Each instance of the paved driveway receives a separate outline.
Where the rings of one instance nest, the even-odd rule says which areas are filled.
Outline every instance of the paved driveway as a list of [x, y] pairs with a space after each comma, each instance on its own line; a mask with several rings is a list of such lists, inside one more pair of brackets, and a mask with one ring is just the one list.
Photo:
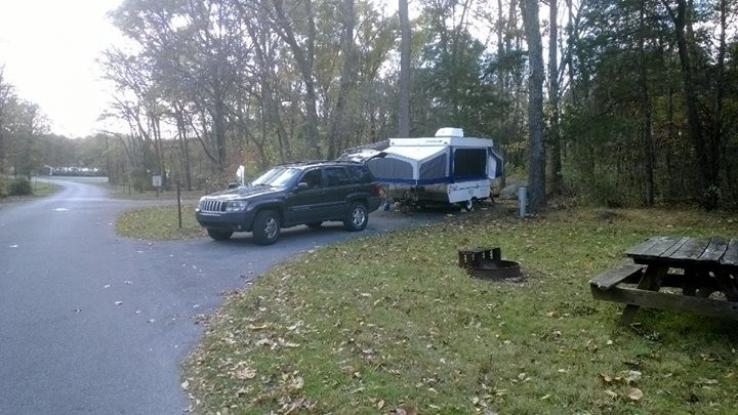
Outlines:
[[307, 249], [345, 239], [433, 220], [439, 217], [417, 215], [411, 218], [393, 214], [372, 214], [367, 232], [356, 234], [345, 232], [338, 224], [317, 232], [301, 227], [286, 231], [276, 245], [265, 247], [254, 245], [249, 235], [219, 244], [205, 239], [179, 242], [148, 242], [118, 238], [114, 232], [115, 217], [122, 209], [146, 203], [110, 199], [103, 188], [89, 183], [56, 179], [65, 188], [49, 198], [0, 207], [0, 414], [180, 414], [188, 404], [180, 386], [179, 365], [203, 331], [194, 322], [196, 315], [212, 313], [222, 302], [222, 292], [238, 288], [273, 265]]

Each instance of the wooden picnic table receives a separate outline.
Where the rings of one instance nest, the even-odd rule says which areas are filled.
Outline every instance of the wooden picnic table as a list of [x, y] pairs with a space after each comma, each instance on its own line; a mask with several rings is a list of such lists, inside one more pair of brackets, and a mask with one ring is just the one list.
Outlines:
[[[622, 317], [622, 324], [630, 324], [639, 307], [686, 311], [708, 316], [738, 320], [738, 239], [727, 240], [717, 237], [708, 238], [676, 237], [659, 236], [651, 238], [629, 249], [625, 253], [632, 261], [598, 275], [589, 282], [594, 299], [618, 302], [626, 304]], [[664, 287], [679, 288], [670, 292], [659, 292]], [[722, 294], [715, 296], [716, 291]]]

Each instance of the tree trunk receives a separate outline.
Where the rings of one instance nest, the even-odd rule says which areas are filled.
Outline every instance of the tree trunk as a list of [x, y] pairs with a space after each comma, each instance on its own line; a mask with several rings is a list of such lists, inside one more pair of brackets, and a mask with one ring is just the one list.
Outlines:
[[561, 146], [559, 132], [559, 120], [560, 116], [559, 101], [558, 60], [557, 54], [558, 48], [558, 28], [557, 21], [558, 15], [557, 0], [549, 0], [550, 12], [549, 60], [548, 64], [549, 78], [549, 104], [551, 113], [549, 142], [550, 142], [549, 162], [550, 194], [557, 195], [561, 193], [562, 173]]
[[654, 152], [651, 121], [652, 123], [652, 117], [647, 78], [647, 66], [645, 50], [645, 7], [644, 2], [640, 2], [639, 19], [639, 76], [640, 98], [642, 121], [642, 128], [644, 152], [645, 188], [645, 205], [649, 207], [654, 206], [654, 177], [653, 172]]
[[342, 46], [343, 62], [336, 106], [334, 110], [333, 118], [328, 136], [328, 158], [332, 159], [336, 157], [346, 141], [345, 138], [348, 132], [346, 126], [346, 109], [348, 97], [353, 82], [354, 46], [353, 42], [354, 30], [354, 0], [343, 0], [342, 5], [342, 12], [344, 31], [341, 42]]
[[521, 8], [527, 41], [530, 70], [529, 83], [528, 121], [529, 133], [528, 149], [529, 153], [528, 168], [528, 182], [531, 211], [537, 211], [545, 206], [545, 153], [543, 145], [543, 92], [544, 70], [541, 34], [539, 28], [539, 9], [537, 0], [522, 0]]
[[214, 104], [212, 116], [213, 118], [213, 133], [215, 136], [215, 141], [217, 162], [219, 171], [222, 173], [225, 169], [226, 157], [225, 118], [225, 103], [222, 98], [222, 95], [217, 87], [214, 91]]
[[318, 126], [319, 122], [316, 103], [317, 97], [313, 72], [315, 33], [315, 25], [312, 4], [312, 0], [305, 1], [307, 30], [307, 34], [304, 47], [298, 43], [291, 25], [284, 10], [282, 0], [272, 0], [275, 10], [279, 27], [278, 33], [289, 46], [298, 65], [305, 87], [305, 96], [304, 100], [306, 111], [305, 139], [308, 145], [309, 156], [318, 159], [322, 158], [319, 143], [319, 131]]
[[683, 85], [687, 109], [688, 134], [693, 144], [698, 164], [699, 184], [703, 192], [700, 198], [703, 205], [707, 208], [715, 208], [718, 202], [720, 161], [719, 157], [714, 157], [703, 133], [703, 124], [699, 112], [699, 105], [696, 85], [690, 53], [691, 48], [687, 38], [692, 38], [691, 22], [686, 20], [692, 13], [685, 0], [677, 0], [677, 11], [675, 15], [669, 5], [665, 4], [675, 24], [675, 31], [681, 68]]
[[399, 0], [399, 13], [401, 37], [400, 48], [401, 57], [399, 86], [398, 133], [399, 137], [410, 137], [410, 80], [411, 40], [411, 33], [408, 12], [408, 4], [407, 0]]
[[566, 66], [568, 71], [569, 83], [569, 92], [571, 104], [572, 106], [576, 106], [576, 98], [575, 94], [576, 88], [574, 74], [573, 60], [574, 38], [573, 21], [574, 23], [573, 14], [573, 9], [572, 0], [565, 0], [567, 5], [567, 24], [566, 28], [567, 40], [566, 56], [561, 58], [566, 59]]
[[192, 184], [191, 163], [187, 139], [186, 126], [184, 118], [184, 109], [179, 105], [175, 105], [175, 118], [177, 126], [180, 149], [184, 166], [185, 184], [187, 191], [192, 191]]

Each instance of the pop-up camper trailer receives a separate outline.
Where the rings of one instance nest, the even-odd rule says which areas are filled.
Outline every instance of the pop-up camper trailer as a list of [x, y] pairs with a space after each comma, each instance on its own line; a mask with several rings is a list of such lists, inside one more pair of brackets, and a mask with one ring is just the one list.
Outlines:
[[485, 199], [489, 197], [491, 181], [502, 175], [502, 160], [493, 150], [493, 141], [489, 139], [463, 137], [463, 130], [458, 128], [442, 128], [437, 131], [435, 137], [423, 138], [394, 138], [382, 146], [368, 146], [344, 155], [344, 159], [366, 162], [375, 177], [385, 185], [385, 191], [390, 198], [397, 200], [412, 201], [417, 203], [434, 202], [457, 203], [469, 206], [476, 199]]

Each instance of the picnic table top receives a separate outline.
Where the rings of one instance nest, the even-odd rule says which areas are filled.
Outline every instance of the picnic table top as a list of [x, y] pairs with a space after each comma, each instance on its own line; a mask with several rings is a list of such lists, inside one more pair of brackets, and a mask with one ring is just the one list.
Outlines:
[[705, 238], [656, 236], [649, 239], [627, 250], [625, 254], [630, 257], [637, 263], [646, 264], [658, 262], [668, 264], [701, 265], [738, 267], [738, 239], [727, 240], [717, 237]]

